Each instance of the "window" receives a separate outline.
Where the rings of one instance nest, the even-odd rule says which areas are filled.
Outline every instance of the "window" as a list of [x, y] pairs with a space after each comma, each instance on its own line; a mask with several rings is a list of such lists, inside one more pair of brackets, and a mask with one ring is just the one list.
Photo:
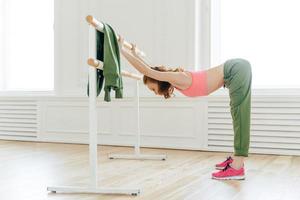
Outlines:
[[0, 91], [38, 91], [53, 90], [54, 86], [54, 32], [53, 28], [54, 18], [54, 4], [53, 0], [2, 0], [0, 3], [0, 44]]
[[217, 37], [212, 39], [212, 43], [219, 43], [214, 45], [214, 62], [222, 62], [230, 58], [240, 57], [248, 59], [252, 63], [253, 77], [253, 88], [300, 88], [300, 77], [299, 79], [300, 69], [299, 51], [300, 41], [300, 28], [299, 24], [300, 14], [299, 10], [300, 6], [300, 1], [294, 0], [226, 0], [214, 0], [212, 3], [212, 35], [217, 35]]

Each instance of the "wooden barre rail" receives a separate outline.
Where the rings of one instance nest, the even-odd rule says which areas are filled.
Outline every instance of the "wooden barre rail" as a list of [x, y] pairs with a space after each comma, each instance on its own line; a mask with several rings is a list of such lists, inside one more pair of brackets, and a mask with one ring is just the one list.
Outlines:
[[[92, 16], [90, 15], [89, 14], [86, 18], [86, 21], [93, 26], [93, 27], [102, 32], [104, 27], [104, 25]], [[126, 48], [131, 50], [132, 49], [132, 45], [126, 41], [125, 40], [123, 44], [125, 48], [126, 46]], [[141, 56], [145, 57], [145, 53], [138, 49], [135, 50], [137, 50], [137, 54]], [[119, 35], [117, 35], [117, 39], [119, 40]]]
[[[123, 70], [121, 70], [121, 75], [127, 77], [132, 78], [137, 80], [141, 80], [142, 78], [143, 77], [137, 74], [131, 73], [127, 71]], [[102, 64], [102, 62], [92, 58], [89, 58], [88, 61], [88, 65], [89, 65], [96, 68], [101, 69], [102, 69], [101, 62]]]

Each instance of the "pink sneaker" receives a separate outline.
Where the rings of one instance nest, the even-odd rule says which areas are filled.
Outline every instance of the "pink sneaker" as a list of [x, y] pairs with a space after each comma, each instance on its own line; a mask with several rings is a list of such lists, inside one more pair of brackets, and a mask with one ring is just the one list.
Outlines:
[[222, 170], [221, 170], [218, 172], [213, 173], [212, 176], [213, 179], [224, 180], [244, 180], [245, 178], [244, 167], [243, 167], [238, 170], [235, 169], [230, 166], [230, 164], [229, 164]]
[[231, 156], [230, 156], [228, 157], [227, 158], [227, 159], [221, 163], [215, 165], [215, 168], [218, 170], [222, 170], [223, 169], [229, 164], [233, 162], [233, 160]]

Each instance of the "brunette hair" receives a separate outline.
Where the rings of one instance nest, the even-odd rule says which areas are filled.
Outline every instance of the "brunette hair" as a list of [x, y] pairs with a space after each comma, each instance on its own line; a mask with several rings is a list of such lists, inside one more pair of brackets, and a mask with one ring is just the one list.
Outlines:
[[[164, 81], [160, 81], [152, 78], [145, 75], [143, 77], [143, 82], [145, 85], [149, 82], [156, 83], [158, 84], [158, 93], [164, 96], [165, 100], [166, 99], [170, 98], [174, 91], [174, 87], [168, 82]], [[179, 67], [177, 68], [168, 68], [164, 66], [157, 66], [153, 67], [150, 67], [154, 70], [160, 71], [163, 72], [183, 72], [184, 70], [184, 69]]]

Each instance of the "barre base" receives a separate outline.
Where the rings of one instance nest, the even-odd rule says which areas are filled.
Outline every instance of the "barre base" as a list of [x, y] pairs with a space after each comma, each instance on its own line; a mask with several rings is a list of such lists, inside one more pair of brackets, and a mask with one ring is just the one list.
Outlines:
[[166, 160], [167, 156], [165, 155], [155, 155], [139, 154], [110, 154], [107, 156], [111, 159], [125, 159], [142, 160]]
[[107, 188], [101, 187], [97, 188], [91, 187], [82, 187], [64, 186], [59, 186], [55, 187], [47, 187], [47, 191], [50, 191], [54, 193], [58, 192], [65, 193], [84, 193], [103, 194], [123, 194], [136, 196], [141, 193], [140, 189], [121, 188]]

